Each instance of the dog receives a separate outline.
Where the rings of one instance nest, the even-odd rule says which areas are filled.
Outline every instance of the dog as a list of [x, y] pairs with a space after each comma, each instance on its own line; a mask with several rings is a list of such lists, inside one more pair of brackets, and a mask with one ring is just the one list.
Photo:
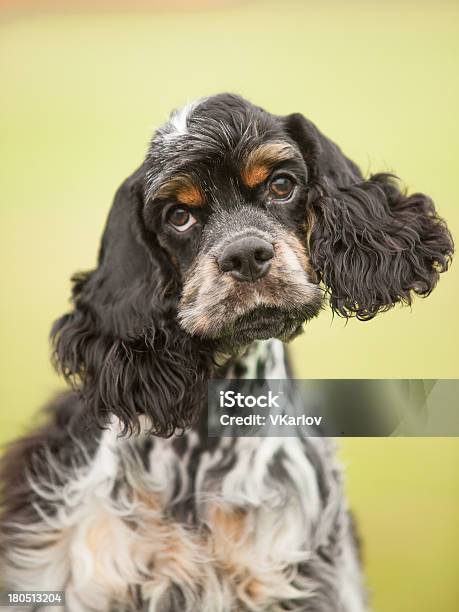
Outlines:
[[221, 94], [198, 100], [175, 112], [152, 137], [144, 163], [118, 188], [103, 236], [96, 270], [73, 276], [72, 311], [57, 320], [51, 332], [54, 363], [73, 388], [47, 407], [44, 425], [11, 445], [2, 459], [1, 580], [4, 590], [64, 590], [66, 611], [230, 612], [234, 611], [361, 612], [369, 607], [356, 538], [332, 441], [322, 437], [207, 437], [206, 388], [209, 379], [290, 379], [285, 347], [323, 307], [326, 300], [337, 315], [367, 320], [399, 303], [411, 304], [413, 294], [428, 296], [453, 255], [452, 237], [429, 197], [423, 194], [405, 195], [392, 174], [376, 174], [365, 180], [356, 164], [302, 115], [276, 116], [234, 94]]

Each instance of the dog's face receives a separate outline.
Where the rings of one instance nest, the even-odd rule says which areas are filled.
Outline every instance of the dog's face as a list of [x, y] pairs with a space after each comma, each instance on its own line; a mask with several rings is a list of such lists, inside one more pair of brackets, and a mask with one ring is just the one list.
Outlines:
[[323, 294], [309, 259], [307, 243], [308, 226], [305, 214], [309, 175], [306, 162], [297, 145], [288, 133], [285, 122], [247, 103], [227, 96], [200, 102], [173, 115], [169, 123], [155, 135], [149, 151], [144, 216], [146, 227], [156, 234], [161, 247], [166, 251], [180, 279], [181, 294], [177, 312], [179, 324], [188, 334], [215, 340], [230, 350], [254, 340], [275, 337], [287, 340], [297, 333], [303, 322], [317, 314], [321, 306]]
[[289, 340], [300, 330], [303, 323], [319, 312], [326, 292], [332, 309], [341, 316], [368, 319], [400, 302], [411, 303], [413, 293], [428, 295], [447, 266], [453, 249], [452, 238], [429, 197], [419, 193], [407, 196], [401, 192], [394, 177], [380, 173], [365, 180], [356, 165], [303, 115], [275, 116], [234, 95], [224, 94], [204, 99], [177, 112], [155, 133], [144, 163], [119, 188], [104, 232], [97, 269], [74, 277], [73, 311], [59, 319], [52, 330], [56, 363], [67, 379], [80, 389], [93, 417], [102, 426], [113, 412], [129, 431], [140, 427], [139, 413], [149, 416], [152, 433], [168, 435], [187, 426], [198, 416], [216, 354], [234, 354], [253, 340], [274, 337]]

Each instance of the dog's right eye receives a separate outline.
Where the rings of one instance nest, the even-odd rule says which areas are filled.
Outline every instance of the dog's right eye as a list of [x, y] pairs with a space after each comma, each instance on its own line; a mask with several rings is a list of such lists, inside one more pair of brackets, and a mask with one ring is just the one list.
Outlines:
[[272, 195], [277, 199], [282, 200], [289, 198], [293, 191], [295, 187], [294, 183], [289, 176], [283, 175], [278, 175], [271, 180], [269, 184], [269, 190]]
[[178, 206], [171, 209], [168, 214], [167, 219], [170, 225], [172, 225], [177, 231], [182, 232], [186, 231], [190, 227], [196, 223], [196, 219], [192, 216], [188, 208], [183, 206]]

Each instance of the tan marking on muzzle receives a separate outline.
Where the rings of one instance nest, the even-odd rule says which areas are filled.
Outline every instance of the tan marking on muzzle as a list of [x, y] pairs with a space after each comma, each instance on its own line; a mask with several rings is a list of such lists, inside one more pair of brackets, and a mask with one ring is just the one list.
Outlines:
[[284, 240], [294, 253], [298, 260], [301, 266], [305, 271], [312, 282], [316, 282], [316, 275], [313, 269], [305, 248], [300, 241], [295, 235], [287, 232], [283, 236]]

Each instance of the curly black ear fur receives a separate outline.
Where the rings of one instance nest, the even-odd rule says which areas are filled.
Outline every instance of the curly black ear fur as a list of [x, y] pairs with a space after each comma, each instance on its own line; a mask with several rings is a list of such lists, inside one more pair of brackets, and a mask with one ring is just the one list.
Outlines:
[[453, 253], [453, 240], [444, 221], [437, 215], [433, 202], [428, 196], [418, 193], [408, 196], [400, 191], [396, 177], [389, 174], [377, 174], [364, 181], [357, 166], [343, 154], [337, 146], [319, 132], [315, 126], [300, 115], [296, 114], [286, 118], [287, 131], [300, 147], [311, 174], [307, 216], [309, 227], [311, 261], [321, 279], [329, 290], [331, 306], [335, 312], [346, 317], [355, 316], [362, 320], [372, 319], [378, 312], [390, 309], [397, 302], [411, 304], [413, 292], [426, 297], [434, 289], [440, 273], [446, 271]]
[[140, 431], [140, 414], [145, 414], [151, 426], [150, 433], [167, 436], [190, 425], [198, 415], [205, 393], [205, 386], [211, 361], [211, 353], [205, 346], [181, 331], [175, 322], [178, 289], [173, 268], [151, 232], [147, 232], [141, 218], [143, 202], [144, 171], [141, 166], [117, 191], [102, 241], [97, 269], [88, 273], [75, 275], [72, 296], [74, 310], [56, 321], [51, 332], [56, 367], [81, 394], [97, 424], [104, 428], [112, 413], [121, 420], [124, 434]]

